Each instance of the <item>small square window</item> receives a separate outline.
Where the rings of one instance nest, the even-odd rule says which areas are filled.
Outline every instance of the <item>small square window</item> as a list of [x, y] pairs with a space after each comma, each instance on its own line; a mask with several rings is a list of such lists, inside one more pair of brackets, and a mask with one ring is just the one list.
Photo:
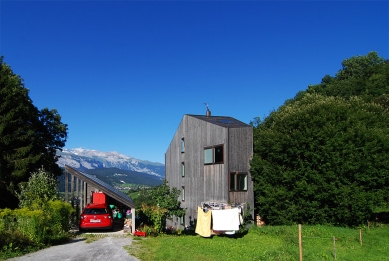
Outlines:
[[229, 185], [230, 191], [247, 191], [247, 173], [231, 172], [230, 173], [229, 181], [230, 187]]

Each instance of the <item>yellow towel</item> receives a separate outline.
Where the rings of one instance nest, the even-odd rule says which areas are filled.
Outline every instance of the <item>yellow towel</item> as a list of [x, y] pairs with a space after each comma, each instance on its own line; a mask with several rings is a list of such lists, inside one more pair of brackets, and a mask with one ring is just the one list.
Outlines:
[[201, 236], [204, 237], [210, 237], [211, 235], [211, 221], [212, 211], [210, 210], [206, 213], [201, 209], [203, 208], [198, 207], [198, 210], [196, 226], [195, 232]]

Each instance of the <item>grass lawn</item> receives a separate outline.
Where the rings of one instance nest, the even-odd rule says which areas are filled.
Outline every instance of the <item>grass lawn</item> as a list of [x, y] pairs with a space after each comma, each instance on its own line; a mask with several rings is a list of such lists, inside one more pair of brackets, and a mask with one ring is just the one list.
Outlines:
[[[156, 237], [136, 238], [128, 249], [131, 254], [137, 256], [141, 261], [151, 260], [155, 261], [162, 260], [176, 261], [193, 260], [232, 260], [236, 261], [253, 260], [299, 260], [298, 225], [293, 226], [277, 226], [253, 227], [247, 234], [231, 236], [215, 236], [211, 238], [204, 238], [196, 234], [168, 235], [163, 235]], [[382, 261], [389, 260], [389, 225], [383, 225], [369, 229], [362, 228], [362, 247], [360, 243], [360, 229], [355, 229], [321, 226], [302, 226], [303, 260], [311, 261], [320, 260], [334, 260], [336, 252], [336, 260], [363, 261]], [[337, 239], [334, 249], [334, 237]]]

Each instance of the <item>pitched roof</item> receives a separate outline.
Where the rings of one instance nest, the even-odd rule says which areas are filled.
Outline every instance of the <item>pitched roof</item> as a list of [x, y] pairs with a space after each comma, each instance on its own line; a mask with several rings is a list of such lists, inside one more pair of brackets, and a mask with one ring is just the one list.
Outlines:
[[85, 173], [78, 170], [74, 169], [69, 166], [65, 165], [65, 170], [75, 176], [79, 179], [93, 186], [103, 192], [107, 195], [121, 203], [132, 208], [135, 208], [135, 204], [130, 197], [126, 195], [112, 186], [100, 180], [94, 176]]
[[227, 128], [232, 128], [247, 127], [251, 127], [251, 126], [236, 119], [228, 116], [213, 116], [195, 115], [187, 114], [187, 115], [216, 125]]

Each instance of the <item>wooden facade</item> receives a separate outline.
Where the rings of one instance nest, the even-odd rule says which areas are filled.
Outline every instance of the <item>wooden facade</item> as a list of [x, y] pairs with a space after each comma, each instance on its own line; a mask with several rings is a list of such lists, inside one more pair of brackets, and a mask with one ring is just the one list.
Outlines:
[[[175, 187], [183, 191], [180, 197], [182, 207], [187, 209], [185, 219], [174, 217], [170, 220], [167, 220], [167, 226], [171, 225], [176, 227], [193, 225], [197, 215], [197, 208], [201, 203], [210, 201], [240, 204], [245, 203], [249, 203], [252, 210], [254, 206], [253, 183], [249, 172], [250, 166], [249, 164], [253, 154], [253, 131], [251, 126], [230, 117], [190, 115], [184, 115], [165, 155], [165, 171], [166, 179], [170, 187]], [[242, 174], [246, 175], [246, 187], [238, 191], [231, 189], [231, 177], [230, 173]], [[205, 149], [220, 149], [223, 157], [214, 163], [206, 164]]]

